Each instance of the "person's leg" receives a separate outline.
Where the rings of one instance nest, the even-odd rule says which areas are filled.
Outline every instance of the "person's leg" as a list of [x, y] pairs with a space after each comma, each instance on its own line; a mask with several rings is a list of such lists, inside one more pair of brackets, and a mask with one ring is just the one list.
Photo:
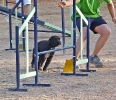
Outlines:
[[[80, 35], [78, 39], [77, 38], [76, 47], [76, 59], [78, 59], [80, 55]], [[87, 36], [87, 27], [83, 27], [83, 39], [82, 48], [84, 48], [86, 42]]]
[[24, 0], [24, 12], [27, 16], [29, 13], [29, 5], [31, 4], [31, 0]]
[[[19, 8], [17, 9], [21, 8], [21, 4], [19, 4], [17, 8]], [[20, 2], [18, 1], [20, 0], [16, 0], [16, 3]]]
[[96, 55], [98, 55], [98, 54], [104, 46], [106, 43], [111, 33], [111, 31], [107, 24], [103, 24], [99, 26], [98, 26], [93, 30], [101, 35], [100, 36], [97, 41], [95, 47], [95, 48], [92, 54], [92, 57]]
[[29, 12], [29, 4], [25, 4], [27, 5], [24, 5], [24, 12], [27, 16]]
[[[91, 57], [90, 58], [90, 62], [96, 64], [94, 65], [98, 67], [99, 66], [103, 66], [103, 65], [100, 61], [100, 60], [97, 55], [98, 55], [98, 54], [104, 46], [106, 43], [111, 33], [111, 31], [104, 19], [101, 18], [103, 17], [98, 17], [100, 18], [92, 19], [91, 18], [90, 25], [90, 29], [95, 33], [99, 33], [100, 35], [100, 36], [97, 41], [95, 47], [94, 51], [93, 52]], [[77, 60], [80, 55], [80, 38], [78, 38], [77, 41], [77, 56], [76, 54]], [[86, 34], [87, 30], [86, 32], [87, 28], [85, 26], [83, 29], [83, 48], [86, 42]], [[80, 24], [78, 20], [77, 21], [77, 26], [79, 30], [80, 28], [79, 24]]]
[[[29, 11], [28, 8], [29, 10], [29, 5], [31, 4], [31, 0], [24, 0], [24, 14], [28, 15]], [[21, 8], [21, 4], [19, 4], [18, 9]], [[16, 0], [16, 4], [18, 1], [20, 0]]]
[[[82, 46], [82, 50], [84, 47], [86, 42], [87, 34], [87, 26], [85, 22], [83, 20], [83, 39], [82, 43], [83, 41]], [[80, 42], [80, 35], [79, 36], [77, 39], [76, 44], [76, 57], [77, 61], [80, 55], [80, 51], [81, 47]], [[78, 29], [79, 32], [80, 32], [80, 27], [81, 23], [80, 22], [80, 17], [77, 17], [76, 20], [76, 25]], [[90, 24], [92, 21], [93, 20], [90, 20]], [[80, 33], [78, 34], [82, 34]]]
[[92, 22], [90, 29], [95, 33], [98, 33], [100, 36], [97, 41], [95, 45], [94, 51], [93, 52], [89, 59], [90, 61], [90, 63], [92, 63], [97, 67], [102, 67], [103, 65], [103, 64], [100, 60], [98, 56], [98, 55], [106, 43], [111, 33], [111, 31], [104, 19], [101, 17], [97, 18]]

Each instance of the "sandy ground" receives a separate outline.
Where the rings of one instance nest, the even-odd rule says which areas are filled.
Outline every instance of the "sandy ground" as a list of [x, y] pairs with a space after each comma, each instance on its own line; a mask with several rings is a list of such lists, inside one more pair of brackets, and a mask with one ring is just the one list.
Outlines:
[[[6, 51], [7, 50], [4, 50], [9, 48], [9, 31], [8, 22], [4, 19], [4, 15], [0, 15], [0, 20], [1, 18], [0, 25], [0, 100], [53, 100], [116, 100], [116, 55], [115, 51], [116, 45], [116, 28], [112, 21], [110, 20], [112, 20], [106, 8], [107, 8], [105, 4], [104, 4], [101, 9], [101, 13], [102, 15], [106, 20], [108, 24], [112, 31], [112, 33], [108, 42], [99, 55], [100, 59], [102, 60], [104, 64], [104, 68], [95, 68], [95, 66], [94, 65], [90, 65], [90, 69], [93, 69], [97, 71], [95, 72], [87, 72], [88, 76], [67, 76], [61, 75], [66, 59], [68, 59], [72, 58], [72, 49], [67, 49], [64, 55], [62, 51], [60, 51], [56, 52], [54, 57], [48, 69], [48, 73], [46, 72], [39, 72], [39, 77], [38, 75], [39, 83], [37, 84], [49, 84], [52, 86], [48, 87], [38, 87], [40, 86], [33, 87], [23, 86], [24, 83], [33, 84], [34, 82], [34, 77], [29, 78], [21, 80], [20, 87], [28, 89], [28, 91], [26, 92], [13, 91], [9, 91], [9, 88], [15, 89], [16, 87], [16, 54], [14, 50], [10, 50]], [[38, 4], [38, 15], [39, 19], [61, 27], [61, 11], [57, 4], [56, 0], [55, 1], [49, 0], [51, 1], [43, 0], [46, 2], [40, 1]], [[25, 52], [20, 52], [20, 61], [21, 73], [25, 73]], [[53, 35], [57, 35], [61, 38], [61, 34], [55, 33], [39, 33], [38, 40], [47, 39], [51, 36]], [[90, 40], [90, 45], [91, 53], [92, 53], [95, 43], [99, 35], [94, 35], [91, 31]], [[69, 12], [69, 8], [65, 8], [65, 25], [66, 29], [70, 29]], [[31, 51], [33, 46], [33, 32], [29, 32], [29, 46]], [[13, 40], [15, 37], [15, 20], [13, 17]], [[70, 37], [66, 37], [66, 44], [71, 44], [71, 39]], [[32, 50], [29, 54], [29, 60], [31, 63]], [[78, 66], [81, 68], [85, 68], [86, 64]], [[33, 24], [30, 24], [28, 28], [33, 29]], [[47, 29], [40, 26], [37, 27], [40, 29]], [[30, 71], [34, 70], [30, 66]], [[85, 74], [82, 72], [78, 72], [76, 73]], [[84, 49], [84, 55], [85, 53], [86, 48]], [[13, 45], [14, 47], [15, 49], [15, 45]]]

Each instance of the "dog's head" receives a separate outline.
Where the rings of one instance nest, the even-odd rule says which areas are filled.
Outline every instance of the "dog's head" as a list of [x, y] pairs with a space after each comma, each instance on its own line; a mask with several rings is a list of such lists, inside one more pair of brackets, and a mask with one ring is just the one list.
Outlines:
[[51, 36], [49, 39], [49, 43], [51, 48], [54, 48], [62, 44], [61, 43], [61, 42], [59, 37], [57, 36]]

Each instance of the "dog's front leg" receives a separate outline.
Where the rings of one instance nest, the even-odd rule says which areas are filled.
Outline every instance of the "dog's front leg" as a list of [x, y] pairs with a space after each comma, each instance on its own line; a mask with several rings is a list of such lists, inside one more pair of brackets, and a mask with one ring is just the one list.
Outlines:
[[50, 53], [50, 55], [47, 59], [45, 64], [43, 68], [43, 71], [46, 71], [48, 66], [49, 66], [50, 63], [54, 55], [54, 53]]
[[42, 66], [45, 60], [45, 58], [44, 54], [42, 55], [40, 55], [38, 61], [38, 70], [41, 70], [42, 72]]

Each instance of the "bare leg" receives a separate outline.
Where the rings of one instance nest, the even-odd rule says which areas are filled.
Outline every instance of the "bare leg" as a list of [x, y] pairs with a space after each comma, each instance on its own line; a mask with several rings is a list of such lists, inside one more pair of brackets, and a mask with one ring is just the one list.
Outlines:
[[[30, 8], [28, 8], [30, 4], [26, 4], [25, 6], [24, 4], [24, 14], [28, 15], [29, 14], [29, 10], [28, 9]], [[17, 9], [20, 9], [22, 7], [17, 7]]]
[[[77, 43], [76, 52], [76, 58], [78, 59], [80, 55], [80, 36], [77, 40], [76, 45]], [[83, 47], [81, 48], [84, 48], [86, 42], [87, 34], [87, 27], [83, 27]]]
[[111, 31], [108, 26], [107, 24], [102, 24], [104, 25], [97, 26], [95, 29], [95, 31], [99, 33], [101, 35], [98, 39], [96, 43], [95, 48], [93, 52], [92, 56], [97, 55], [98, 55], [98, 54], [104, 46], [106, 43], [111, 33]]
[[28, 8], [29, 10], [28, 6], [29, 8], [29, 4], [26, 4], [24, 7], [24, 12], [27, 16], [29, 12]]
[[[108, 26], [107, 24], [102, 24], [104, 25], [97, 26], [95, 29], [95, 31], [99, 33], [100, 35], [100, 36], [97, 41], [95, 47], [95, 48], [92, 54], [92, 58], [94, 55], [98, 55], [98, 54], [104, 46], [106, 43], [111, 33], [111, 31]], [[76, 45], [77, 43], [77, 51], [76, 54], [77, 52], [76, 56], [77, 60], [78, 59], [80, 55], [80, 38], [78, 38], [77, 41]], [[83, 29], [83, 48], [84, 48], [86, 41], [86, 30], [87, 30], [85, 26]]]

